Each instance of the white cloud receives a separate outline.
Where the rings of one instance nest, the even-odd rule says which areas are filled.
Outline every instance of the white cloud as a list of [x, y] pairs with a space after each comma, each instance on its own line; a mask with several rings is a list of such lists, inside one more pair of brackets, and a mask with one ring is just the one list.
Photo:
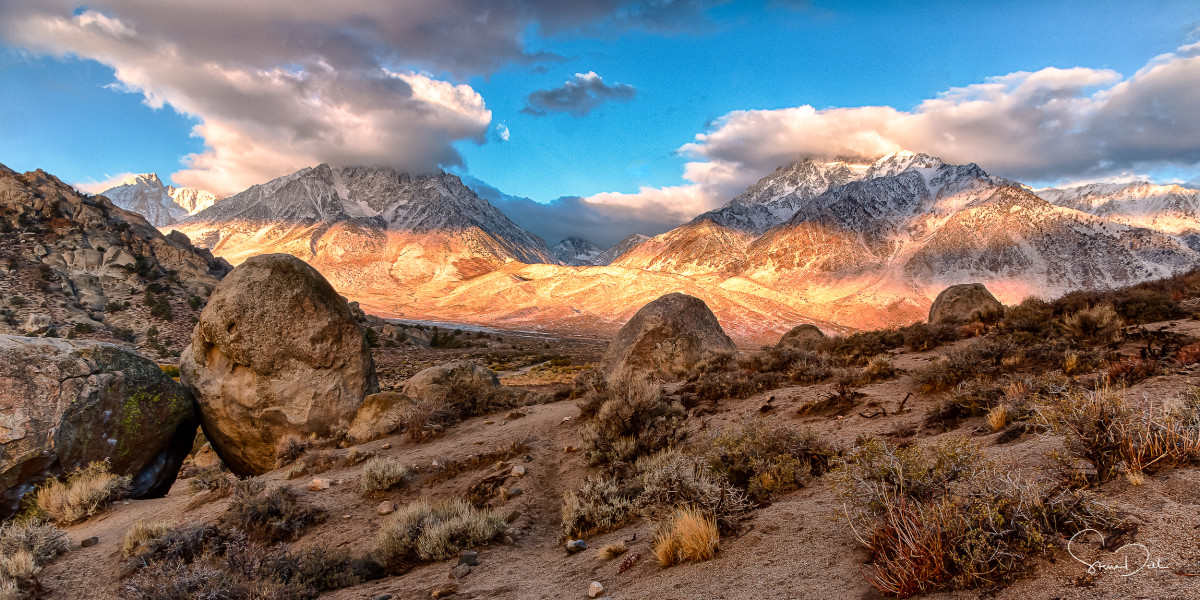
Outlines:
[[71, 184], [75, 189], [88, 194], [97, 194], [122, 184], [138, 175], [133, 173], [123, 173], [115, 175], [105, 174], [105, 179], [100, 181], [77, 182]]

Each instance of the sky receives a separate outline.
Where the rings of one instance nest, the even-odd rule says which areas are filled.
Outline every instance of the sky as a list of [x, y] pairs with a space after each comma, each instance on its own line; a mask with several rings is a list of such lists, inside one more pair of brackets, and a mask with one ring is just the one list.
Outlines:
[[607, 246], [634, 232], [654, 235], [724, 203], [776, 167], [806, 156], [877, 156], [901, 149], [924, 152], [1038, 186], [1139, 179], [1195, 185], [1200, 181], [1200, 3], [1189, 1], [1107, 2], [887, 2], [623, 0], [344, 0], [340, 2], [100, 0], [93, 2], [0, 0], [0, 162], [17, 170], [42, 169], [95, 193], [129, 173], [155, 172], [171, 183], [227, 195], [316, 163], [383, 166], [417, 174], [447, 169], [549, 243], [574, 234]]

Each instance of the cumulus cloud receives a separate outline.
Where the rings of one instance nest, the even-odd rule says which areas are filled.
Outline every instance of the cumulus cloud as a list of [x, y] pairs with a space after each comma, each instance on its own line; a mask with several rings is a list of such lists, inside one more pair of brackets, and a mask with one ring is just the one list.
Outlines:
[[469, 176], [462, 176], [463, 181], [479, 195], [501, 210], [521, 227], [539, 236], [551, 245], [567, 237], [580, 237], [604, 247], [612, 246], [635, 232], [651, 236], [667, 231], [690, 219], [694, 215], [679, 212], [670, 206], [652, 201], [633, 204], [603, 203], [575, 196], [562, 197], [548, 203], [540, 203], [527, 198], [509, 195], [486, 183]]
[[185, 158], [187, 169], [171, 176], [181, 184], [226, 194], [318, 162], [387, 166], [410, 172], [426, 172], [463, 162], [452, 144], [462, 140], [487, 141], [491, 116], [481, 96], [469, 87], [440, 80], [430, 73], [448, 73], [461, 78], [491, 73], [505, 65], [555, 60], [561, 58], [527, 48], [525, 41], [531, 31], [547, 36], [585, 29], [658, 29], [673, 21], [680, 27], [706, 19], [708, 2], [683, 0], [583, 0], [566, 3], [555, 0], [412, 0], [403, 2], [303, 3], [281, 0], [214, 0], [182, 3], [153, 0], [96, 0], [79, 9], [79, 2], [48, 0], [41, 2], [0, 2], [0, 35], [9, 43], [40, 53], [96, 60], [114, 69], [118, 89], [142, 95], [149, 106], [170, 108], [198, 119], [193, 134], [205, 140], [205, 151]]
[[576, 73], [573, 78], [556, 88], [534, 91], [526, 97], [526, 106], [521, 112], [537, 116], [544, 116], [552, 112], [567, 113], [577, 116], [585, 116], [608, 101], [627, 102], [633, 99], [637, 91], [632, 85], [617, 83], [610, 85], [605, 83], [602, 78], [593, 71], [586, 73]]

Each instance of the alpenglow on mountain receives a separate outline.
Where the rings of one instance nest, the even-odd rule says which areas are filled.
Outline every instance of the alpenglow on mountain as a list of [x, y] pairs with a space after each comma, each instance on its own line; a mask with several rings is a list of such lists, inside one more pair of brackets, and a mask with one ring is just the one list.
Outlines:
[[[975, 164], [953, 165], [923, 154], [897, 153], [872, 161], [805, 159], [778, 169], [720, 208], [655, 238], [634, 235], [602, 253], [582, 240], [565, 240], [552, 251], [450, 175], [415, 177], [377, 169], [335, 169], [322, 165], [245, 190], [178, 225], [194, 242], [235, 263], [255, 254], [286, 251], [314, 264], [343, 293], [384, 316], [609, 335], [641, 306], [663, 294], [679, 291], [703, 298], [734, 338], [753, 344], [772, 342], [797, 323], [814, 323], [830, 332], [911, 322], [923, 318], [937, 292], [954, 283], [983, 282], [1006, 304], [1032, 295], [1052, 297], [1073, 289], [1103, 289], [1157, 278], [1193, 268], [1200, 260], [1188, 237], [1198, 230], [1195, 189], [1104, 188], [1105, 198], [1078, 191], [1039, 191], [988, 173]], [[1154, 209], [1141, 203], [1153, 197]]]
[[140, 214], [154, 227], [164, 227], [178, 222], [213, 205], [218, 199], [214, 194], [190, 188], [178, 188], [165, 185], [155, 173], [130, 176], [116, 186], [99, 193], [109, 198], [117, 207]]
[[448, 174], [414, 176], [380, 168], [335, 168], [322, 164], [255, 186], [226, 199], [174, 226], [198, 244], [236, 264], [253, 255], [277, 252], [292, 254], [317, 267], [344, 294], [363, 297], [380, 294], [395, 298], [397, 285], [464, 280], [487, 273], [509, 261], [558, 264], [542, 240], [522, 229], [460, 182], [458, 177]]

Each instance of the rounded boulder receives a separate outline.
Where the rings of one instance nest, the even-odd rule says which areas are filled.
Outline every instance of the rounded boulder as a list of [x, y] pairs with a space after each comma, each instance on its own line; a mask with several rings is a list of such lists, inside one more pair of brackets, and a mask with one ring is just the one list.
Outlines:
[[130, 476], [132, 497], [163, 496], [175, 480], [181, 465], [191, 449], [197, 425], [194, 403], [181, 386], [164, 373], [155, 363], [122, 346], [92, 341], [18, 337], [0, 334], [0, 520], [13, 515], [23, 496], [46, 478], [67, 473], [96, 461], [108, 461], [112, 473]]
[[364, 397], [379, 390], [369, 345], [346, 302], [312, 266], [290, 255], [272, 254], [252, 257], [233, 270], [215, 288], [180, 359], [181, 381], [196, 397], [203, 429], [217, 454], [236, 475], [258, 475], [274, 469], [276, 442], [287, 434], [324, 437], [351, 423]]
[[955, 284], [942, 291], [930, 306], [928, 323], [963, 323], [991, 317], [1003, 313], [1004, 307], [982, 283]]
[[622, 328], [610, 343], [601, 361], [601, 370], [607, 379], [629, 376], [644, 376], [667, 381], [685, 379], [702, 371], [726, 368], [738, 353], [734, 343], [721, 327], [716, 317], [701, 299], [681, 293], [672, 293], [663, 296], [642, 307]]
[[790, 348], [804, 350], [811, 349], [821, 342], [826, 339], [825, 335], [817, 326], [810, 324], [802, 324], [795, 327], [783, 335], [776, 346], [783, 348]]

